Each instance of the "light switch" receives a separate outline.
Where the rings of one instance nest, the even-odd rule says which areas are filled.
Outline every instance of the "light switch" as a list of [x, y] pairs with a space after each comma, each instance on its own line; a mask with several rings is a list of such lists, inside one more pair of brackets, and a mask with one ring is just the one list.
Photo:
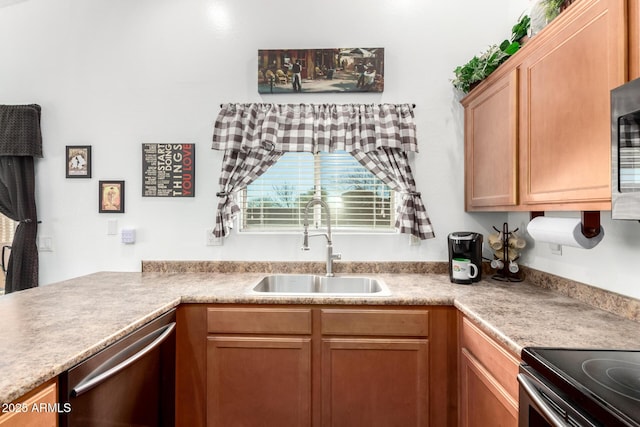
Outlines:
[[109, 219], [107, 223], [107, 235], [116, 235], [117, 233], [117, 220], [115, 219]]
[[135, 243], [136, 235], [135, 229], [122, 229], [121, 234], [121, 242], [127, 244], [131, 244]]

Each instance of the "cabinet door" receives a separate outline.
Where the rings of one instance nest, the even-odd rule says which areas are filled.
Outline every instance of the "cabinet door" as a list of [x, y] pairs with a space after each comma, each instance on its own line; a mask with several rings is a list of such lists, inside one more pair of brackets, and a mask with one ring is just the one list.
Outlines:
[[628, 0], [627, 5], [628, 9], [627, 12], [629, 27], [629, 33], [628, 37], [629, 43], [629, 81], [640, 77], [640, 0]]
[[233, 426], [260, 426], [264, 425], [300, 427], [311, 425], [311, 347], [310, 338], [245, 337], [207, 337], [207, 425], [224, 427]]
[[520, 108], [519, 134], [520, 152], [520, 198], [523, 205], [549, 204], [548, 210], [554, 210], [554, 204], [573, 203], [576, 210], [593, 210], [610, 209], [610, 90], [624, 82], [626, 77], [626, 28], [624, 0], [584, 0], [577, 3], [557, 18], [557, 24], [535, 36], [542, 38], [536, 48], [523, 59], [519, 84]]
[[517, 70], [514, 69], [486, 87], [485, 91], [472, 93], [463, 102], [465, 109], [465, 204], [466, 210], [482, 210], [482, 208], [515, 206], [518, 202], [517, 195], [517, 84]]
[[[51, 410], [52, 406], [57, 408], [57, 382], [53, 380], [35, 389], [16, 401], [1, 408], [4, 410], [0, 414], [0, 427], [56, 427], [58, 423], [57, 411]], [[34, 410], [34, 406], [41, 410]], [[61, 406], [60, 410], [66, 409]]]
[[460, 421], [462, 427], [485, 427], [489, 419], [492, 426], [501, 427], [518, 427], [518, 408], [517, 403], [510, 395], [479, 361], [472, 356], [464, 347], [461, 352], [460, 367], [461, 382]]
[[322, 425], [335, 427], [374, 426], [393, 426], [404, 427], [428, 425], [428, 341], [421, 339], [369, 339], [327, 338], [322, 340]]

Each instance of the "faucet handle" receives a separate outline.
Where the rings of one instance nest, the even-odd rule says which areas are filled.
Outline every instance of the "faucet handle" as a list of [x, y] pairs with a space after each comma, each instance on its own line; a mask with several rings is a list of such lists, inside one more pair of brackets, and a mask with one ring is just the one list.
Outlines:
[[342, 258], [342, 254], [340, 253], [335, 253], [333, 254], [332, 255], [332, 259], [341, 260]]

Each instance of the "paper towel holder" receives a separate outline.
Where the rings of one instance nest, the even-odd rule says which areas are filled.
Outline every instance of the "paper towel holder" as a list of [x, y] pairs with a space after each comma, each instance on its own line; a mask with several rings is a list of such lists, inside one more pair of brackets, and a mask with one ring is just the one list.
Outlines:
[[[581, 211], [581, 231], [583, 235], [587, 238], [592, 238], [600, 234], [601, 229], [600, 216], [600, 211]], [[530, 220], [531, 220], [539, 216], [544, 216], [544, 211], [530, 211]]]

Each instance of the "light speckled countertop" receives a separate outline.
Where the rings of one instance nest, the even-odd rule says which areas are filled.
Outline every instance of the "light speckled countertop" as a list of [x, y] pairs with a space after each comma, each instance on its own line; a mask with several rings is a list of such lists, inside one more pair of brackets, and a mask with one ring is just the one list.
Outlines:
[[147, 322], [181, 303], [323, 304], [390, 305], [453, 305], [482, 326], [485, 331], [518, 354], [524, 346], [549, 346], [632, 349], [640, 348], [640, 324], [593, 307], [555, 292], [524, 283], [505, 283], [487, 280], [471, 285], [453, 285], [445, 274], [374, 274], [387, 284], [393, 295], [385, 297], [353, 298], [331, 297], [265, 296], [252, 294], [251, 289], [265, 273], [131, 273], [103, 272], [0, 297], [0, 373], [0, 402], [9, 402], [95, 353]]

